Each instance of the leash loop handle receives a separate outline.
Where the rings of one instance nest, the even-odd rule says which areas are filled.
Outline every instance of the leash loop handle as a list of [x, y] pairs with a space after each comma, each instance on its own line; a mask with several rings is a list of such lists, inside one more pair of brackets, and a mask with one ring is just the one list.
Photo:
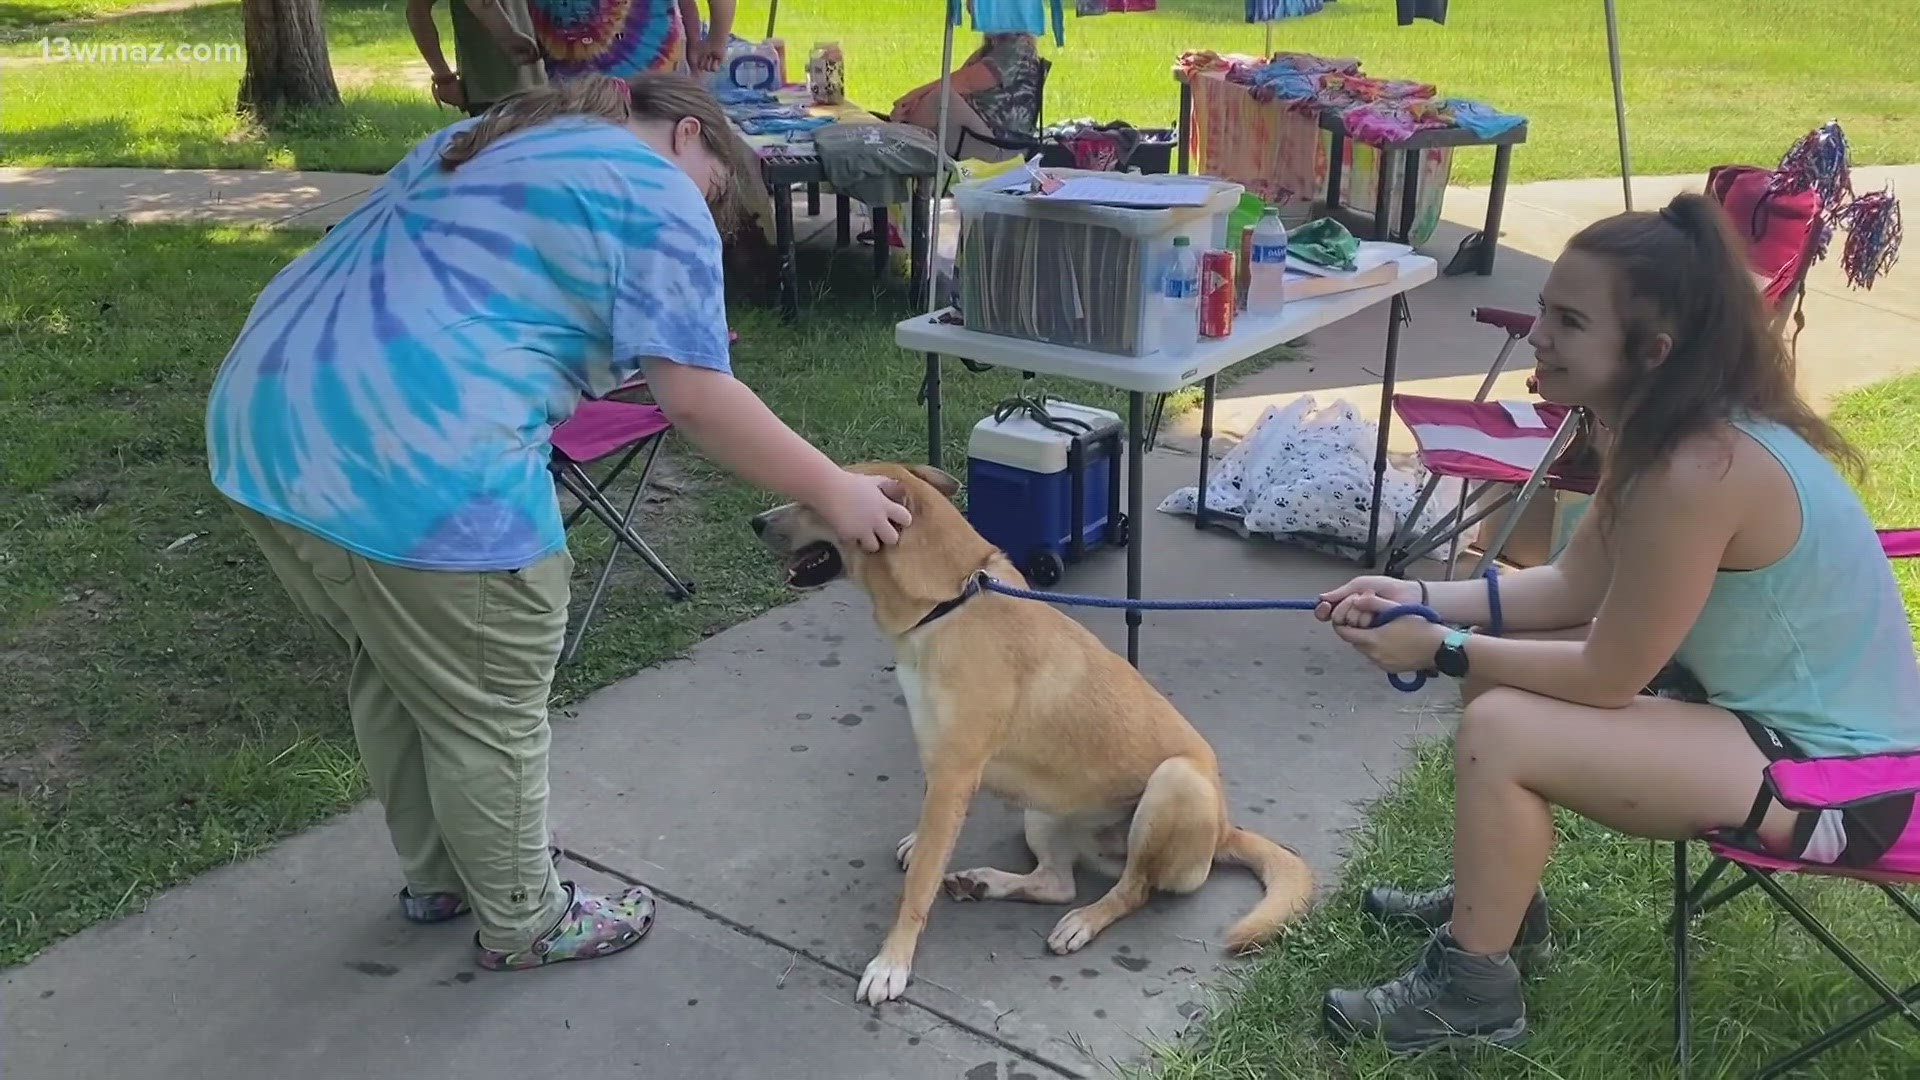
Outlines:
[[[1435, 610], [1425, 605], [1415, 603], [1398, 605], [1381, 613], [1372, 625], [1376, 628], [1403, 616], [1416, 615], [1437, 624], [1443, 621]], [[1405, 677], [1398, 673], [1389, 673], [1387, 679], [1394, 688], [1403, 692], [1413, 692], [1421, 689], [1431, 676], [1437, 674], [1433, 669], [1423, 669]]]

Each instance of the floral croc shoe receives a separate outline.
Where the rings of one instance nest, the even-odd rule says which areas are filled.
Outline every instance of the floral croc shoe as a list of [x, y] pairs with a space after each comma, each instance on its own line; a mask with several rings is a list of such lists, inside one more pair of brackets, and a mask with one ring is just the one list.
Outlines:
[[564, 883], [569, 902], [557, 924], [525, 950], [509, 951], [486, 948], [475, 938], [479, 966], [493, 971], [522, 970], [565, 961], [591, 959], [613, 954], [636, 945], [652, 926], [655, 910], [654, 896], [643, 886], [634, 885], [613, 896], [599, 897], [582, 891], [572, 882]]

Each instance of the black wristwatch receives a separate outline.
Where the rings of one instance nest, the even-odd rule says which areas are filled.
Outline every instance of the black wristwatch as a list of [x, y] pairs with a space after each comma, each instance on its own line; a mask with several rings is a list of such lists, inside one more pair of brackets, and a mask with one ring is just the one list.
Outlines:
[[1470, 635], [1469, 631], [1462, 629], [1452, 629], [1435, 652], [1434, 667], [1441, 673], [1453, 678], [1463, 678], [1468, 674], [1469, 663], [1465, 648], [1465, 644]]

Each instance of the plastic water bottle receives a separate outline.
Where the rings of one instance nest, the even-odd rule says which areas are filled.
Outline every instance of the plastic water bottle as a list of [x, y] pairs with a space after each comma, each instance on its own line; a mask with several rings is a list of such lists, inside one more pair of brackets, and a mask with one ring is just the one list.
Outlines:
[[1288, 234], [1276, 207], [1267, 207], [1253, 231], [1249, 267], [1247, 310], [1250, 314], [1262, 316], [1278, 316], [1284, 308], [1285, 298], [1284, 282], [1288, 242]]
[[1171, 354], [1180, 354], [1192, 349], [1199, 340], [1199, 260], [1191, 246], [1189, 237], [1182, 235], [1174, 239], [1174, 258], [1162, 278], [1159, 301], [1161, 326], [1160, 330], [1162, 350]]

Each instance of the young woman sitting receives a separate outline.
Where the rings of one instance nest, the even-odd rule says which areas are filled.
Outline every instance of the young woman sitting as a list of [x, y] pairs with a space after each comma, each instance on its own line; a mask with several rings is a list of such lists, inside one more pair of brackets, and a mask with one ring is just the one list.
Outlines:
[[[1751, 810], [1771, 751], [1818, 757], [1920, 748], [1920, 672], [1902, 599], [1869, 517], [1839, 466], [1859, 467], [1858, 454], [1798, 396], [1791, 357], [1769, 322], [1721, 207], [1703, 195], [1684, 194], [1659, 211], [1621, 214], [1579, 232], [1549, 273], [1531, 340], [1541, 397], [1585, 409], [1609, 432], [1599, 490], [1562, 554], [1550, 564], [1502, 575], [1496, 585], [1506, 633], [1497, 637], [1407, 618], [1372, 627], [1374, 613], [1401, 602], [1427, 602], [1448, 624], [1487, 627], [1495, 586], [1483, 580], [1427, 583], [1363, 576], [1325, 595], [1316, 614], [1368, 659], [1389, 672], [1433, 668], [1464, 679], [1465, 708], [1453, 746], [1456, 786], [1453, 884], [1423, 893], [1376, 888], [1365, 897], [1368, 913], [1433, 931], [1418, 961], [1398, 978], [1371, 988], [1330, 990], [1322, 1016], [1336, 1039], [1381, 1039], [1392, 1051], [1414, 1051], [1467, 1038], [1509, 1044], [1523, 1037], [1527, 1019], [1515, 960], [1546, 944], [1549, 921], [1540, 879], [1555, 838], [1550, 808], [1558, 805], [1632, 836], [1687, 840], [1709, 829], [1741, 826]], [[1784, 855], [1814, 859], [1845, 846], [1846, 815], [1798, 815], [1773, 804], [1757, 830], [1764, 844]], [[1643, 691], [1671, 661], [1705, 690], [1705, 705], [1649, 695]]]

